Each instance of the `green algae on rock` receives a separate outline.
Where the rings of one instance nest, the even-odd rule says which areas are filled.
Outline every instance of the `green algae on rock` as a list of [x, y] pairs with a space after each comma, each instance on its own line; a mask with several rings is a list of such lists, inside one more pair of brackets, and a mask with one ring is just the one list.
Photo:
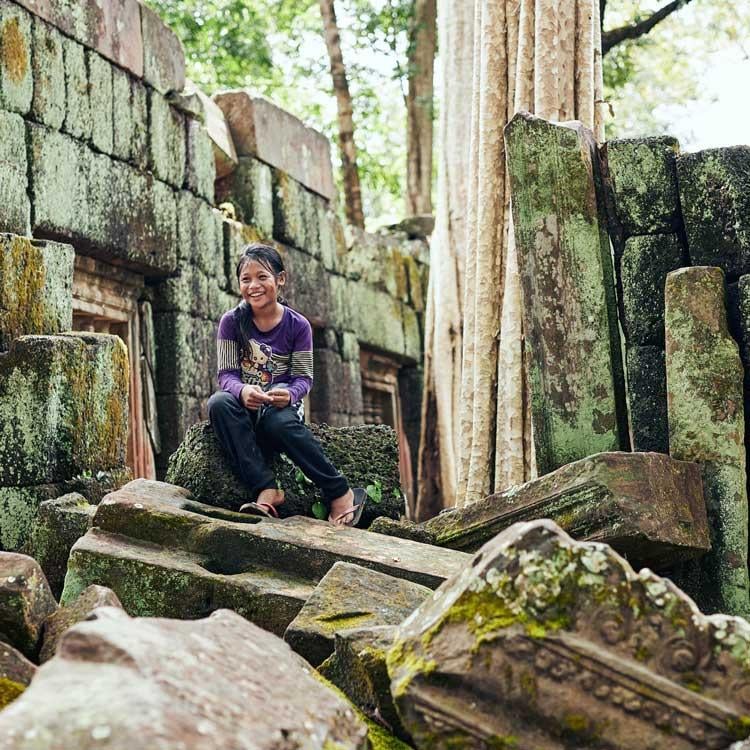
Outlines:
[[705, 611], [750, 616], [750, 583], [748, 579], [748, 507], [745, 448], [744, 444], [743, 369], [737, 345], [729, 334], [725, 306], [724, 273], [717, 267], [691, 267], [672, 272], [667, 277], [665, 318], [669, 432], [670, 453], [676, 458], [701, 462], [713, 550], [699, 564], [703, 575], [699, 605]]
[[24, 657], [19, 651], [6, 643], [0, 641], [0, 711], [22, 694], [31, 681], [37, 669], [35, 665]]
[[403, 723], [419, 748], [490, 748], [515, 746], [565, 750], [587, 746], [607, 749], [678, 750], [719, 750], [750, 733], [747, 721], [750, 706], [739, 686], [747, 685], [750, 662], [750, 625], [741, 618], [701, 615], [693, 603], [670, 582], [645, 569], [637, 573], [605, 544], [576, 542], [548, 520], [517, 524], [488, 542], [462, 572], [445, 583], [399, 627], [387, 659], [392, 691]]
[[0, 204], [4, 207], [0, 218], [0, 232], [11, 232], [21, 235], [30, 235], [30, 201], [27, 193], [28, 183], [27, 159], [25, 137], [26, 129], [23, 118], [16, 114], [0, 111], [0, 162], [3, 166], [0, 176]]

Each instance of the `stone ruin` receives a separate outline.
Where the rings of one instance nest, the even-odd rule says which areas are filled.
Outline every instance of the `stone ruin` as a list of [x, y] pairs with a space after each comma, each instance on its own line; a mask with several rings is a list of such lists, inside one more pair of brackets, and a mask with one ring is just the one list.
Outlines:
[[[389, 234], [358, 233], [338, 221], [327, 139], [266, 101], [239, 90], [208, 97], [185, 82], [183, 51], [175, 35], [138, 1], [0, 2], [0, 393], [0, 748], [38, 750], [81, 748], [503, 748], [516, 750], [745, 749], [750, 731], [750, 649], [745, 399], [750, 391], [750, 262], [749, 149], [743, 146], [683, 155], [671, 137], [612, 141], [600, 147], [578, 123], [552, 124], [521, 113], [505, 131], [521, 275], [538, 478], [417, 525], [403, 517], [419, 430], [421, 335], [428, 249], [415, 221]], [[316, 495], [283, 456], [275, 466], [289, 501], [285, 519], [260, 519], [235, 512], [246, 497], [202, 419], [213, 382], [215, 321], [237, 298], [232, 263], [243, 241], [274, 241], [291, 269], [290, 300], [314, 325], [316, 385], [308, 407], [314, 430], [352, 480], [374, 483], [366, 529], [337, 528], [311, 517]]]

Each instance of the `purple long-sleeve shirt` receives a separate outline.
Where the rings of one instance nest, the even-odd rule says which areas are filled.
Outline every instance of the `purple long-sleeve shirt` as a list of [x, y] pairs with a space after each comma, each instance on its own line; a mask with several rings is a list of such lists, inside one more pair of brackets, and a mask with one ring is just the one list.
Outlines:
[[221, 389], [230, 393], [240, 400], [240, 394], [245, 384], [259, 385], [265, 390], [282, 385], [290, 391], [292, 404], [300, 402], [309, 391], [313, 381], [313, 360], [312, 331], [309, 322], [299, 313], [288, 307], [284, 307], [284, 313], [280, 322], [269, 331], [260, 331], [250, 319], [248, 328], [249, 340], [244, 340], [237, 317], [238, 307], [226, 312], [221, 319], [217, 333], [218, 382]]

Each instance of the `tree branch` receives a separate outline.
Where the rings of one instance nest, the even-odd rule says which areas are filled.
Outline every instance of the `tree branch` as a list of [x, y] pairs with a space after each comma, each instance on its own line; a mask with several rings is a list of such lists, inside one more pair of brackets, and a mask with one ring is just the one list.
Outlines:
[[626, 40], [635, 40], [647, 34], [658, 24], [674, 12], [688, 4], [692, 0], [673, 0], [646, 18], [636, 23], [616, 28], [603, 33], [602, 38], [602, 50], [603, 56], [615, 46]]

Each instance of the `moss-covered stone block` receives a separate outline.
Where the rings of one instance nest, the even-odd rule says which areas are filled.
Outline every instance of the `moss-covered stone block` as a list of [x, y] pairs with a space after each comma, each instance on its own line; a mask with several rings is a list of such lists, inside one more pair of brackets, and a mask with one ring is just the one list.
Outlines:
[[199, 398], [194, 396], [178, 394], [157, 395], [157, 404], [161, 442], [161, 450], [157, 459], [157, 463], [160, 469], [167, 469], [169, 458], [179, 447], [191, 427], [207, 418], [207, 398]]
[[56, 598], [61, 596], [70, 551], [76, 541], [86, 533], [94, 514], [96, 506], [91, 504], [82, 494], [73, 492], [52, 500], [43, 501], [39, 506], [24, 551], [36, 560], [42, 568], [52, 591]]
[[21, 114], [28, 113], [31, 105], [33, 90], [32, 55], [32, 21], [30, 15], [14, 3], [3, 0], [0, 4], [0, 108]]
[[743, 274], [750, 273], [750, 146], [735, 147], [712, 149], [680, 156], [677, 161], [680, 196], [691, 262], [695, 265], [719, 266], [731, 281]]
[[626, 241], [620, 267], [622, 288], [623, 328], [628, 345], [645, 345], [664, 346], [664, 287], [667, 274], [684, 265], [683, 248], [678, 236], [673, 234], [632, 237]]
[[157, 391], [162, 394], [172, 394], [203, 395], [208, 372], [211, 368], [215, 369], [215, 361], [207, 361], [206, 331], [201, 321], [187, 313], [175, 312], [155, 313], [154, 326], [156, 345], [156, 375]]
[[318, 217], [320, 257], [326, 269], [336, 273], [344, 273], [344, 262], [347, 252], [345, 231], [340, 219], [327, 203], [320, 201], [316, 202]]
[[11, 232], [22, 235], [30, 236], [30, 203], [27, 191], [28, 183], [27, 160], [24, 122], [20, 115], [0, 111], [0, 163], [3, 167], [0, 173], [0, 203], [3, 207], [0, 217], [0, 231]]
[[4, 642], [17, 649], [28, 658], [34, 659], [38, 653], [44, 620], [58, 608], [41, 568], [36, 561], [27, 556], [8, 552], [0, 552], [0, 642]]
[[158, 92], [150, 91], [148, 96], [149, 106], [149, 142], [148, 147], [149, 167], [157, 178], [177, 188], [182, 188], [185, 178], [186, 156], [186, 127], [184, 114], [174, 107]]
[[126, 72], [113, 66], [113, 153], [116, 157], [129, 162], [140, 168], [145, 168], [147, 164], [148, 124], [148, 100], [146, 88], [141, 81], [133, 78]]
[[403, 355], [416, 362], [421, 362], [423, 357], [423, 326], [419, 315], [410, 307], [402, 303], [401, 308], [404, 336], [404, 348]]
[[89, 78], [90, 101], [92, 124], [92, 143], [95, 148], [106, 154], [112, 154], [114, 147], [114, 115], [113, 92], [113, 66], [102, 56], [91, 50], [86, 51]]
[[177, 275], [169, 278], [160, 283], [154, 292], [153, 298], [154, 302], [153, 308], [156, 313], [172, 311], [188, 313], [200, 317], [210, 317], [209, 308], [208, 276], [196, 266], [187, 263], [178, 267]]
[[316, 339], [322, 338], [316, 332], [313, 351], [315, 379], [314, 394], [310, 403], [310, 418], [312, 422], [323, 423], [336, 427], [349, 425], [351, 417], [359, 418], [363, 412], [362, 393], [362, 382], [359, 361], [344, 361], [339, 352], [325, 346]]
[[13, 341], [9, 352], [0, 363], [0, 486], [36, 485], [60, 480], [81, 472], [116, 467], [124, 465], [127, 428], [129, 375], [126, 348], [119, 337], [101, 334], [71, 334], [59, 336], [25, 336]]
[[34, 119], [57, 131], [62, 127], [65, 115], [65, 72], [63, 52], [63, 37], [56, 28], [46, 23], [38, 17], [33, 17], [33, 48], [32, 65], [34, 86], [31, 107], [31, 114]]
[[628, 382], [628, 397], [631, 420], [631, 443], [634, 451], [652, 451], [662, 453], [669, 453], [669, 431], [667, 409], [667, 392], [665, 354], [662, 348], [654, 346], [633, 346], [628, 348], [626, 355]]
[[[347, 279], [344, 303], [349, 306], [349, 321], [351, 330], [355, 333], [361, 345], [368, 346], [401, 355], [407, 354], [407, 344], [405, 328], [405, 316], [410, 316], [414, 324], [414, 313], [397, 299], [384, 292]], [[412, 325], [409, 328], [409, 339], [410, 356], [421, 350], [421, 346], [414, 343], [418, 333], [416, 326]]]
[[678, 459], [701, 462], [711, 535], [712, 549], [701, 561], [702, 587], [703, 595], [699, 604], [704, 611], [750, 616], [750, 586], [747, 563], [748, 545], [748, 508], [743, 397], [743, 368], [736, 343], [729, 334], [725, 306], [724, 275], [720, 268], [694, 267], [671, 272], [667, 277], [665, 319], [667, 391], [670, 454]]
[[139, 3], [143, 52], [143, 79], [158, 92], [165, 95], [173, 91], [177, 92], [182, 91], [185, 85], [185, 57], [182, 45], [176, 34], [164, 23], [156, 12]]
[[245, 224], [254, 226], [262, 235], [269, 239], [273, 236], [274, 225], [273, 202], [273, 191], [271, 167], [251, 157], [244, 156], [239, 158], [238, 164], [232, 173], [222, 179], [217, 186], [217, 201], [222, 202], [231, 202], [235, 209], [237, 219]]
[[426, 307], [426, 294], [427, 290], [423, 286], [423, 282], [422, 275], [420, 271], [420, 265], [413, 256], [407, 255], [404, 260], [409, 289], [409, 303], [417, 313], [423, 313]]
[[216, 178], [216, 171], [213, 150], [213, 143], [203, 123], [196, 119], [188, 118], [186, 125], [186, 157], [187, 155], [185, 181], [186, 187], [210, 203], [214, 203], [215, 193], [214, 183]]
[[338, 562], [327, 572], [285, 632], [284, 639], [297, 652], [314, 666], [318, 666], [334, 652], [334, 636], [338, 631], [359, 627], [398, 625], [433, 593], [429, 588], [349, 563]]
[[[392, 428], [385, 426], [366, 426], [335, 428], [324, 425], [309, 425], [313, 435], [320, 441], [327, 456], [352, 486], [366, 487], [371, 484], [380, 483], [380, 501], [370, 500], [363, 514], [360, 526], [366, 526], [379, 516], [387, 516], [397, 519], [404, 511], [404, 502], [400, 487], [397, 438]], [[250, 492], [233, 473], [208, 422], [202, 422], [188, 430], [183, 443], [170, 459], [167, 481], [188, 489], [196, 499], [208, 504], [237, 509], [250, 499]], [[301, 515], [312, 516], [312, 505], [321, 498], [317, 490], [287, 458], [277, 458], [272, 467], [287, 499], [279, 511], [282, 516]]]
[[207, 202], [188, 191], [180, 191], [177, 195], [177, 249], [179, 265], [195, 265], [207, 276], [222, 279], [226, 273], [222, 221], [222, 215]]
[[7, 350], [12, 340], [20, 336], [30, 334], [55, 334], [72, 328], [72, 287], [74, 251], [71, 246], [58, 243], [32, 240], [16, 235], [0, 234], [0, 351]]
[[675, 232], [681, 228], [681, 221], [675, 163], [680, 148], [677, 139], [667, 136], [645, 138], [608, 140], [603, 150], [607, 161], [617, 218], [626, 236]]
[[301, 184], [279, 169], [272, 169], [273, 221], [273, 237], [279, 241], [305, 251], [319, 258], [321, 253], [319, 238], [320, 236], [318, 203], [325, 203], [324, 199], [308, 190]]
[[85, 48], [74, 40], [63, 37], [63, 49], [65, 84], [65, 96], [66, 108], [63, 129], [69, 135], [77, 139], [87, 141], [91, 139], [93, 124], [90, 97], [89, 81], [86, 60]]
[[0, 641], [0, 711], [24, 692], [30, 683], [37, 669], [35, 665], [27, 659], [17, 650], [7, 644]]

